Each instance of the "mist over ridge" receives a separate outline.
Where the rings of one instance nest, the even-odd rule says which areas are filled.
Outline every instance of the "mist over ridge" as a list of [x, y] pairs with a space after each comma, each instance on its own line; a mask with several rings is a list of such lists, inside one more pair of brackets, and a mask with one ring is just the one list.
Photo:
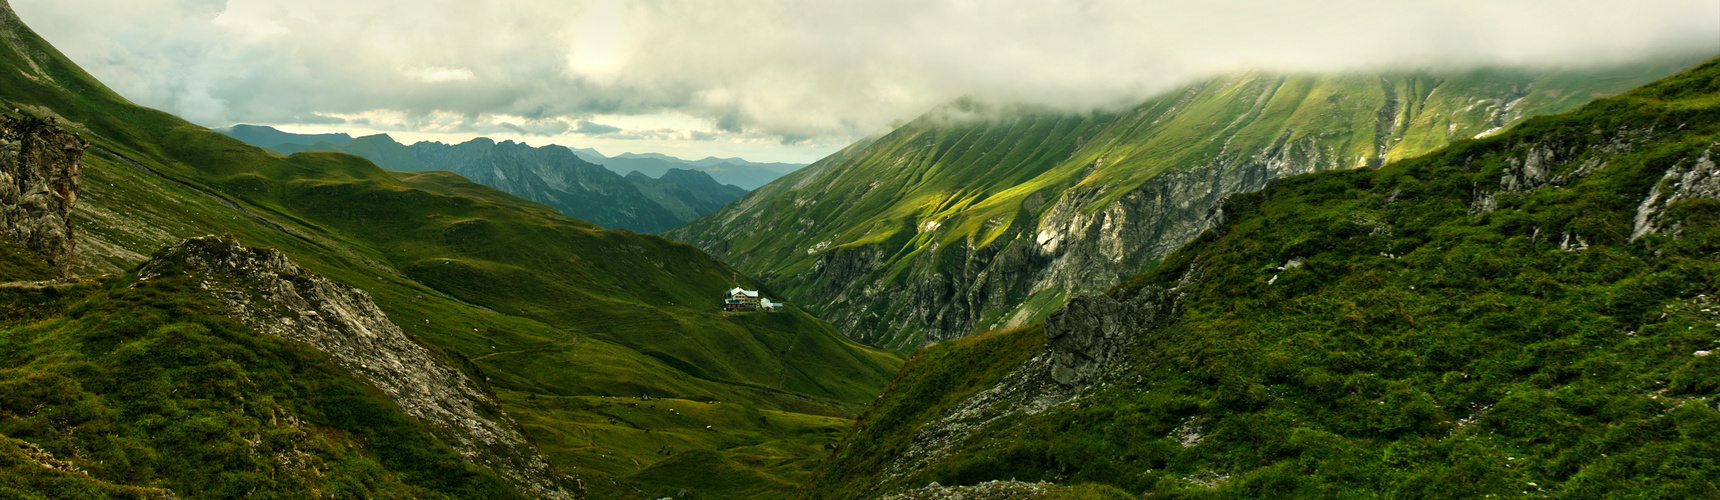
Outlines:
[[988, 102], [1024, 102], [1072, 110], [1117, 109], [1178, 86], [1239, 71], [1337, 72], [1506, 66], [1568, 68], [1713, 52], [1720, 47], [1720, 7], [1698, 0], [1641, 3], [1614, 0], [1408, 3], [1231, 1], [1190, 4], [1101, 0], [1040, 2], [888, 1], [839, 6], [813, 2], [646, 2], [513, 0], [481, 3], [313, 0], [278, 6], [255, 0], [204, 1], [148, 0], [113, 5], [100, 0], [17, 0], [21, 15], [67, 54], [129, 98], [209, 126], [252, 123], [409, 132], [470, 137], [480, 135], [627, 151], [649, 143], [683, 157], [742, 156], [768, 161], [809, 162], [868, 134], [963, 95]]

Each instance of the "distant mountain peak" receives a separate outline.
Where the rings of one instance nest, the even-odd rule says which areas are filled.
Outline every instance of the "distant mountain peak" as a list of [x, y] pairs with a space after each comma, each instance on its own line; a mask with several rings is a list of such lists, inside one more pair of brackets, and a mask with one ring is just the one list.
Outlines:
[[343, 145], [353, 140], [353, 137], [345, 133], [323, 134], [299, 134], [282, 131], [270, 126], [242, 124], [237, 124], [229, 127], [214, 129], [216, 131], [257, 147], [270, 148], [285, 144], [304, 146], [325, 142], [336, 146]]

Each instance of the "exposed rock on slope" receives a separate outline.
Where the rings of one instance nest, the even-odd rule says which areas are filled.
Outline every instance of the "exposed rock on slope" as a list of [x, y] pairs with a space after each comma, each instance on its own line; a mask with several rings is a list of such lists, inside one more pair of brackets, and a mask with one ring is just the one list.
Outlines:
[[971, 396], [941, 414], [935, 422], [921, 428], [906, 451], [890, 459], [885, 469], [887, 475], [902, 476], [918, 470], [937, 465], [951, 457], [951, 449], [999, 419], [1018, 413], [1032, 415], [1082, 396], [1093, 386], [1131, 363], [1128, 356], [1140, 337], [1150, 335], [1150, 329], [1173, 313], [1176, 307], [1175, 290], [1168, 292], [1155, 286], [1109, 295], [1079, 297], [1047, 318], [1045, 324], [1046, 348], [1012, 371], [994, 386]]
[[232, 238], [208, 236], [186, 240], [163, 251], [139, 270], [140, 280], [148, 280], [172, 272], [191, 272], [202, 276], [204, 288], [227, 303], [244, 323], [259, 331], [307, 343], [328, 354], [336, 363], [381, 390], [410, 415], [430, 425], [472, 464], [494, 469], [524, 493], [535, 497], [562, 499], [573, 497], [555, 483], [552, 469], [517, 429], [518, 425], [499, 410], [493, 398], [462, 372], [444, 366], [425, 348], [406, 335], [379, 310], [364, 291], [328, 280], [296, 265], [275, 249], [248, 249]]
[[1639, 238], [1647, 234], [1670, 230], [1676, 232], [1676, 224], [1669, 228], [1662, 227], [1662, 214], [1668, 206], [1681, 200], [1704, 199], [1715, 200], [1720, 199], [1720, 170], [1713, 158], [1715, 151], [1720, 149], [1720, 142], [1711, 146], [1698, 158], [1672, 166], [1638, 207], [1632, 238]]
[[1709, 437], [1720, 423], [1717, 291], [1720, 195], [1714, 156], [1720, 141], [1720, 59], [1688, 72], [1563, 115], [1527, 120], [1512, 130], [1373, 169], [1323, 172], [1281, 179], [1258, 192], [1227, 197], [1221, 224], [1099, 298], [1076, 298], [1043, 322], [1043, 342], [1025, 342], [1033, 327], [947, 342], [920, 350], [807, 488], [812, 497], [856, 499], [949, 492], [995, 480], [1107, 485], [1140, 498], [1478, 498], [1527, 494], [1554, 497], [1711, 497], [1720, 492], [1720, 444]]
[[77, 135], [59, 128], [49, 119], [0, 117], [0, 228], [24, 245], [39, 254], [62, 273], [68, 273], [75, 245], [74, 234], [69, 222], [81, 179], [79, 162], [88, 143]]
[[1076, 115], [1036, 109], [996, 107], [964, 100], [935, 110], [879, 139], [869, 140], [757, 190], [725, 208], [666, 234], [697, 245], [761, 279], [859, 339], [903, 350], [985, 329], [1031, 324], [1074, 297], [1105, 291], [1122, 277], [1139, 273], [1216, 223], [1214, 209], [1226, 195], [1260, 190], [1275, 179], [1312, 172], [1370, 166], [1425, 153], [1450, 142], [1487, 134], [1537, 114], [1574, 109], [1595, 96], [1620, 92], [1676, 70], [1660, 63], [1650, 68], [1620, 68], [1614, 76], [1522, 70], [1483, 70], [1461, 73], [1393, 73], [1373, 75], [1234, 75], [1167, 93], [1122, 113]]

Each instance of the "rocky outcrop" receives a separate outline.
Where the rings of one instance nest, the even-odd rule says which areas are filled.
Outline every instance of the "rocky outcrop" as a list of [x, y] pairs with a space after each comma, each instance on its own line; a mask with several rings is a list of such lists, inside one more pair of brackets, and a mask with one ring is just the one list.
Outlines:
[[1667, 224], [1661, 219], [1666, 207], [1676, 202], [1689, 199], [1704, 198], [1713, 200], [1720, 199], [1720, 167], [1713, 159], [1714, 152], [1720, 148], [1720, 142], [1709, 146], [1698, 158], [1675, 165], [1668, 170], [1639, 205], [1634, 221], [1633, 240], [1651, 233], [1664, 232], [1677, 232], [1676, 224]]
[[[1518, 153], [1506, 158], [1497, 187], [1477, 188], [1470, 204], [1471, 213], [1483, 213], [1497, 210], [1501, 195], [1569, 185], [1608, 166], [1610, 159], [1633, 152], [1639, 143], [1656, 139], [1655, 131], [1651, 128], [1623, 129], [1608, 132], [1594, 131], [1605, 136], [1598, 143], [1584, 145], [1562, 146], [1552, 142], [1532, 142], [1512, 146]], [[1720, 165], [1714, 161], [1714, 153], [1720, 149], [1720, 142], [1704, 148], [1699, 155], [1676, 163], [1668, 169], [1640, 202], [1634, 216], [1631, 241], [1653, 233], [1678, 234], [1678, 223], [1664, 221], [1665, 210], [1674, 203], [1694, 199], [1720, 199]], [[1561, 249], [1581, 251], [1589, 246], [1584, 235], [1565, 231], [1559, 237]]]
[[[880, 276], [875, 271], [892, 264], [878, 250], [864, 247], [823, 253], [806, 278], [815, 280], [804, 302], [829, 305], [818, 311], [828, 320], [860, 340], [890, 346], [902, 340], [890, 336], [918, 328], [925, 344], [963, 336], [981, 329], [1019, 326], [1042, 315], [1029, 298], [1041, 294], [1059, 294], [1072, 297], [1103, 292], [1123, 278], [1137, 273], [1222, 221], [1217, 209], [1225, 196], [1263, 189], [1272, 179], [1344, 167], [1313, 144], [1289, 143], [1264, 151], [1160, 175], [1108, 204], [1093, 210], [1091, 205], [1106, 194], [1104, 188], [1066, 192], [1037, 221], [984, 248], [947, 247], [922, 254], [918, 269], [927, 269], [901, 287], [869, 280]], [[988, 321], [987, 312], [1014, 311]], [[956, 260], [960, 265], [937, 265], [937, 260]], [[1041, 307], [1057, 307], [1063, 303], [1047, 300]], [[886, 320], [877, 311], [898, 311]]]
[[1040, 498], [1058, 489], [1058, 485], [1045, 482], [1031, 483], [1011, 480], [1009, 481], [989, 481], [967, 486], [943, 486], [937, 483], [932, 483], [924, 487], [886, 496], [882, 500], [1028, 500]]
[[[668, 233], [760, 278], [858, 340], [903, 351], [984, 330], [1034, 323], [1073, 297], [1104, 291], [1124, 277], [1138, 274], [1214, 225], [1225, 196], [1260, 190], [1275, 179], [1327, 170], [1371, 167], [1428, 153], [1454, 141], [1490, 135], [1530, 116], [1573, 109], [1590, 97], [1627, 89], [1587, 79], [1576, 89], [1564, 73], [1504, 69], [1463, 73], [1385, 73], [1377, 75], [1231, 75], [1162, 94], [1123, 112], [1069, 115], [959, 100], [763, 187], [712, 214]], [[1569, 173], [1569, 144], [1531, 151], [1519, 158], [1514, 177], [1476, 187], [1477, 194], [1548, 184]]]
[[1051, 379], [1066, 387], [1081, 387], [1098, 379], [1111, 367], [1121, 365], [1113, 360], [1123, 355], [1137, 333], [1150, 327], [1161, 315], [1161, 306], [1170, 303], [1164, 291], [1156, 287], [1148, 287], [1137, 290], [1120, 291], [1117, 297], [1107, 295], [1085, 296], [1073, 300], [1045, 320], [1045, 334], [1047, 338]]
[[553, 480], [553, 470], [519, 431], [518, 425], [502, 413], [493, 397], [462, 372], [448, 367], [389, 320], [364, 291], [332, 281], [299, 267], [278, 250], [247, 248], [231, 237], [208, 236], [185, 240], [161, 252], [139, 269], [139, 280], [149, 280], [171, 273], [190, 273], [199, 278], [204, 289], [223, 300], [241, 321], [258, 331], [308, 344], [329, 355], [336, 363], [389, 396], [407, 414], [427, 424], [470, 463], [494, 470], [528, 496], [555, 499], [573, 498]]
[[[1521, 153], [1507, 158], [1497, 188], [1478, 188], [1471, 205], [1471, 212], [1482, 213], [1496, 210], [1498, 195], [1530, 191], [1551, 186], [1565, 186], [1606, 166], [1606, 159], [1631, 151], [1633, 142], [1648, 136], [1653, 130], [1627, 130], [1615, 131], [1608, 142], [1598, 147], [1561, 147], [1552, 143], [1541, 142], [1522, 144], [1515, 146]], [[1567, 168], [1574, 159], [1584, 159], [1576, 168]]]
[[63, 130], [50, 119], [0, 116], [0, 229], [45, 259], [62, 273], [69, 273], [75, 242], [69, 220], [81, 181], [80, 160], [88, 143], [76, 134]]
[[1015, 413], [1035, 414], [1079, 398], [1105, 383], [1134, 362], [1130, 358], [1139, 341], [1167, 322], [1177, 311], [1177, 291], [1148, 286], [1139, 289], [1120, 290], [1114, 295], [1098, 295], [1077, 298], [1045, 319], [1046, 348], [1007, 375], [995, 385], [965, 399], [919, 430], [909, 448], [886, 467], [887, 476], [904, 476], [948, 458], [952, 449], [971, 438], [984, 434], [982, 430], [995, 421]]

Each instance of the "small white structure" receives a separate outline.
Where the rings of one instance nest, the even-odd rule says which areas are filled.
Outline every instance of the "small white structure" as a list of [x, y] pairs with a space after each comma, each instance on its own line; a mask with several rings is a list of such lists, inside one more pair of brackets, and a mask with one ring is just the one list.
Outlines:
[[724, 307], [724, 312], [742, 312], [763, 310], [768, 312], [781, 311], [785, 305], [762, 297], [757, 290], [746, 290], [736, 286], [725, 294]]
[[759, 293], [755, 290], [746, 290], [739, 287], [735, 287], [727, 292], [724, 304], [724, 310], [729, 312], [750, 311], [754, 311], [759, 309], [761, 305], [761, 299]]

